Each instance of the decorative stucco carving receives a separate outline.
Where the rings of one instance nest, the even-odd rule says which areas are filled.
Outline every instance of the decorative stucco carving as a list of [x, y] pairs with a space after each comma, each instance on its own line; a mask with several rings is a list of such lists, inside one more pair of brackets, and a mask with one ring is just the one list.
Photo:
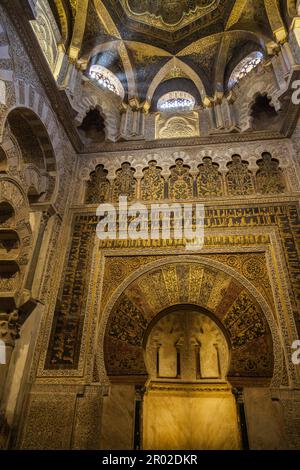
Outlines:
[[240, 195], [253, 194], [254, 190], [252, 175], [248, 168], [248, 163], [242, 160], [240, 155], [234, 155], [232, 158], [232, 162], [228, 163], [228, 172], [226, 176], [226, 179], [228, 187], [228, 191], [230, 195]]
[[197, 191], [199, 196], [204, 196], [208, 197], [217, 196], [221, 196], [223, 192], [223, 184], [221, 175], [218, 170], [219, 167], [218, 164], [213, 163], [211, 157], [204, 157], [202, 164], [198, 166], [199, 170], [199, 174], [197, 178]]
[[117, 170], [116, 174], [116, 178], [113, 183], [113, 201], [118, 202], [120, 196], [127, 196], [129, 202], [136, 198], [137, 185], [135, 177], [134, 178], [135, 169], [131, 167], [130, 163], [125, 162], [122, 165], [121, 169]]
[[110, 184], [108, 178], [107, 180], [107, 175], [108, 171], [104, 169], [103, 165], [99, 165], [93, 173], [91, 173], [89, 183], [88, 181], [87, 186], [85, 198], [85, 202], [88, 204], [98, 204], [110, 201], [109, 200], [110, 192]]
[[259, 169], [256, 175], [257, 186], [259, 191], [263, 194], [281, 193], [285, 191], [285, 185], [284, 180], [283, 173], [279, 166], [279, 162], [275, 159], [272, 159], [272, 156], [268, 153], [262, 153], [262, 159], [257, 162]]
[[164, 197], [164, 188], [165, 186], [163, 177], [161, 176], [162, 170], [157, 164], [156, 160], [151, 160], [147, 168], [142, 171], [144, 175], [141, 181], [141, 199], [145, 201], [153, 201], [162, 200]]

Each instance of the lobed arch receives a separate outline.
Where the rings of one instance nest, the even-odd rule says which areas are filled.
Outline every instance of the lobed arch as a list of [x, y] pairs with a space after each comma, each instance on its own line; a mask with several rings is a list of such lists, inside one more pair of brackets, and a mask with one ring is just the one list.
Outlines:
[[[208, 156], [212, 161], [213, 165], [218, 165], [218, 169], [222, 176], [224, 194], [227, 194], [228, 188], [226, 184], [226, 176], [228, 172], [228, 165], [232, 160], [232, 156], [237, 154], [240, 155], [242, 160], [249, 163], [249, 168], [255, 181], [255, 175], [258, 169], [257, 161], [261, 159], [263, 153], [270, 153], [272, 157], [278, 160], [280, 168], [283, 172], [287, 187], [285, 188], [294, 187], [289, 178], [289, 168], [290, 162], [286, 156], [286, 152], [281, 148], [271, 147], [267, 144], [252, 147], [250, 154], [245, 147], [239, 146], [234, 146], [229, 148], [225, 151], [220, 149], [216, 150], [211, 148], [198, 150], [194, 153], [182, 151], [173, 152], [161, 162], [159, 154], [154, 153], [144, 154], [138, 161], [135, 155], [116, 155], [116, 159], [112, 162], [108, 157], [95, 157], [87, 162], [83, 162], [82, 166], [79, 170], [78, 176], [80, 180], [80, 190], [77, 194], [77, 201], [83, 204], [86, 186], [90, 178], [91, 173], [95, 171], [96, 167], [101, 164], [108, 171], [107, 178], [112, 183], [115, 178], [115, 173], [117, 169], [121, 167], [124, 162], [128, 161], [136, 170], [136, 175], [138, 179], [144, 178], [144, 170], [149, 166], [149, 162], [153, 160], [158, 161], [157, 165], [162, 168], [162, 175], [167, 184], [170, 173], [170, 169], [175, 163], [177, 159], [183, 160], [184, 164], [190, 167], [190, 175], [194, 178], [199, 177], [199, 165], [203, 164], [203, 159]], [[166, 194], [161, 200], [167, 200]], [[199, 197], [194, 193], [194, 197]]]
[[275, 95], [276, 90], [274, 85], [271, 83], [265, 87], [262, 82], [258, 81], [251, 87], [248, 96], [244, 97], [244, 101], [240, 110], [239, 126], [243, 132], [251, 128], [251, 124], [252, 120], [251, 111], [252, 107], [255, 103], [256, 99], [260, 96], [264, 96], [270, 99], [270, 104], [273, 105], [276, 112], [280, 111], [281, 105], [278, 99]]
[[[168, 294], [162, 295], [167, 301], [157, 309], [152, 310], [147, 307], [148, 311], [144, 321], [144, 328], [140, 328], [140, 324], [138, 311], [141, 307], [137, 286], [146, 285], [150, 275], [159, 276], [158, 270], [170, 271], [180, 269], [182, 286], [188, 281], [184, 272], [191, 272], [189, 268], [204, 272], [213, 270], [220, 279], [229, 279], [233, 286], [239, 286], [240, 292], [245, 292], [253, 302], [257, 302], [257, 307], [268, 331], [269, 356], [274, 362], [265, 379], [270, 382], [276, 383], [281, 374], [283, 356], [281, 341], [274, 315], [264, 298], [250, 282], [242, 275], [238, 273], [232, 268], [224, 265], [220, 262], [202, 257], [192, 255], [188, 257], [179, 255], [173, 262], [168, 259], [155, 261], [139, 269], [125, 280], [113, 294], [104, 309], [99, 326], [97, 342], [98, 346], [96, 359], [100, 370], [103, 370], [105, 375], [104, 380], [110, 377], [128, 375], [129, 369], [125, 366], [123, 371], [114, 367], [111, 362], [116, 358], [123, 358], [125, 353], [135, 359], [139, 370], [134, 370], [132, 375], [141, 379], [147, 375], [143, 357], [143, 335], [151, 321], [164, 310], [178, 304], [189, 304], [198, 308], [203, 306], [198, 302], [184, 301], [178, 300], [174, 302], [168, 300]], [[118, 327], [116, 321], [117, 317], [122, 322], [122, 332], [129, 322], [121, 314], [123, 307], [119, 308], [123, 301], [127, 302], [126, 297], [131, 301], [127, 305], [131, 302], [136, 310], [135, 327], [139, 334], [133, 335], [137, 342], [137, 347], [126, 344], [124, 350], [118, 338], [110, 335], [110, 328], [113, 320], [115, 331]], [[243, 369], [236, 370], [232, 377], [233, 381], [242, 379], [242, 375], [238, 375]], [[237, 364], [235, 357], [239, 355], [232, 352], [231, 357], [231, 371], [233, 364]], [[149, 305], [149, 297], [144, 295], [142, 301], [144, 305]], [[212, 309], [207, 308], [213, 316], [217, 312]], [[261, 350], [261, 346], [252, 350], [255, 359], [255, 350]], [[152, 286], [150, 290], [155, 291]], [[115, 316], [118, 311], [118, 317]]]
[[119, 96], [109, 93], [90, 83], [86, 85], [93, 88], [90, 93], [85, 94], [77, 106], [77, 111], [78, 113], [75, 120], [76, 125], [80, 126], [83, 120], [90, 110], [97, 109], [104, 121], [105, 127], [105, 135], [106, 139], [115, 142], [119, 136], [119, 131], [120, 117], [119, 106], [121, 103], [121, 99]]
[[[2, 215], [0, 222], [0, 227], [3, 238], [8, 237], [8, 240], [13, 240], [18, 241], [18, 248], [11, 251], [12, 255], [6, 254], [5, 259], [1, 260], [2, 265], [1, 272], [1, 276], [5, 279], [9, 275], [17, 276], [14, 281], [14, 285], [9, 287], [10, 297], [16, 294], [21, 287], [23, 279], [25, 275], [32, 247], [33, 239], [32, 231], [29, 220], [29, 202], [26, 194], [22, 186], [13, 179], [6, 175], [1, 177], [0, 192], [0, 203]], [[15, 266], [15, 269], [11, 269]]]

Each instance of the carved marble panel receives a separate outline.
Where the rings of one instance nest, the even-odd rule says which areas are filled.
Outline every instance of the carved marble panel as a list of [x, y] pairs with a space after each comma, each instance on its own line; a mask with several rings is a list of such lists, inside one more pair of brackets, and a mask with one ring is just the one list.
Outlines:
[[196, 137], [200, 135], [199, 124], [199, 116], [197, 112], [194, 112], [183, 115], [177, 115], [159, 114], [156, 116], [155, 127], [155, 133], [156, 139], [170, 139], [181, 138]]

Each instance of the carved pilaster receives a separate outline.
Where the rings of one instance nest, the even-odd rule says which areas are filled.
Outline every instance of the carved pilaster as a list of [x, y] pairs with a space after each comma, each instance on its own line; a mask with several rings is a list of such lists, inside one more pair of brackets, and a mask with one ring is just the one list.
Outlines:
[[229, 131], [233, 130], [236, 126], [236, 119], [235, 112], [233, 104], [235, 98], [233, 94], [229, 94], [228, 97], [223, 96], [221, 97], [216, 97], [214, 101], [210, 107], [211, 123], [211, 132], [215, 132], [221, 130]]
[[145, 116], [146, 110], [143, 104], [140, 104], [136, 98], [132, 98], [128, 104], [123, 103], [121, 111], [122, 112], [121, 123], [120, 135], [127, 140], [131, 140], [140, 139], [144, 138], [145, 128]]
[[48, 206], [42, 211], [40, 223], [40, 227], [39, 231], [35, 245], [32, 257], [32, 261], [28, 272], [28, 276], [26, 280], [25, 288], [28, 290], [31, 290], [33, 283], [36, 269], [43, 240], [45, 231], [49, 220], [55, 212], [55, 210], [52, 206]]

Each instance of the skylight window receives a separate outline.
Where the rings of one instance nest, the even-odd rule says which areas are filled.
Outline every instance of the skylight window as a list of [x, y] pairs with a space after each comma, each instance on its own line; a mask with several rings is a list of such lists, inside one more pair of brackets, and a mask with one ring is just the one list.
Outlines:
[[96, 81], [101, 88], [106, 89], [124, 98], [124, 90], [122, 85], [120, 81], [111, 71], [100, 65], [93, 65], [90, 69], [89, 74], [92, 79]]
[[157, 107], [159, 111], [164, 112], [190, 111], [194, 110], [195, 102], [195, 98], [188, 93], [180, 91], [170, 92], [164, 95], [159, 99]]
[[243, 78], [247, 75], [262, 62], [263, 58], [263, 54], [259, 51], [255, 51], [246, 57], [236, 66], [231, 74], [228, 84], [229, 88], [231, 88]]

